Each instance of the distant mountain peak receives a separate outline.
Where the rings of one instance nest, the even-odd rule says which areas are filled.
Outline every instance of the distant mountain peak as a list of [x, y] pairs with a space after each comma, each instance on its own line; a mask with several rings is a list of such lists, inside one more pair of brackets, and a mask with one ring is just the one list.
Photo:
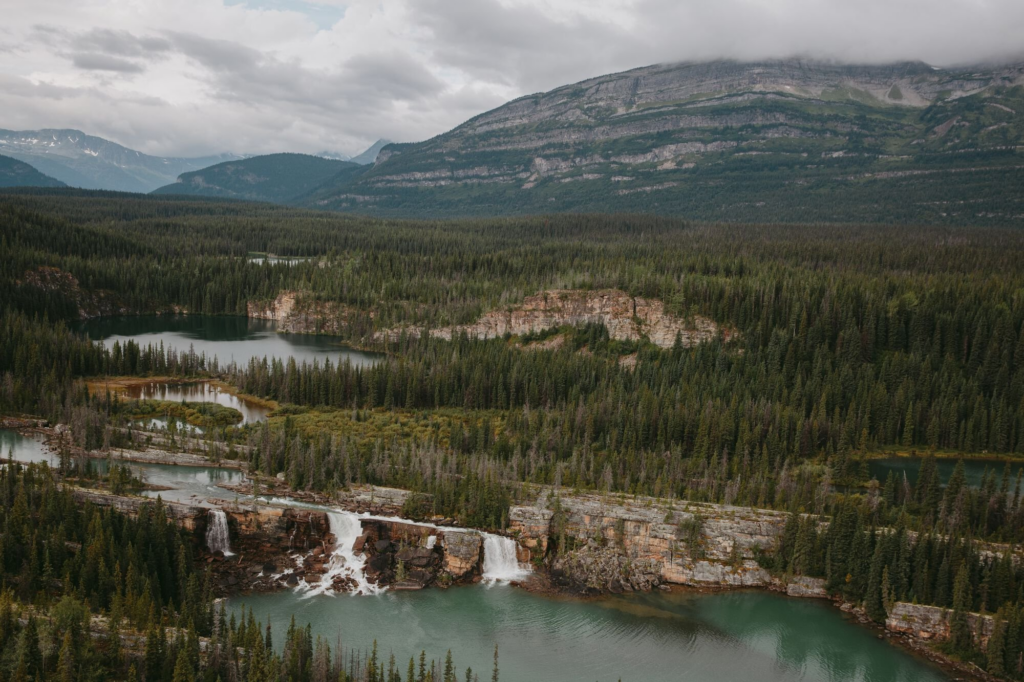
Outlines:
[[392, 144], [392, 141], [385, 138], [381, 138], [363, 152], [348, 160], [361, 165], [365, 165], [374, 164], [381, 149], [389, 144]]

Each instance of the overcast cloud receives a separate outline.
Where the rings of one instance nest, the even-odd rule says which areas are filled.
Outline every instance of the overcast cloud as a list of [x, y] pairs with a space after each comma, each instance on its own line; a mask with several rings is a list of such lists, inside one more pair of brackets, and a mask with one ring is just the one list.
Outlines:
[[858, 63], [918, 59], [940, 66], [1024, 58], [1024, 2], [1020, 0], [134, 0], [0, 0], [0, 128], [74, 127], [151, 154], [184, 156], [226, 152], [248, 153], [337, 151], [355, 154], [382, 136], [399, 142], [427, 139], [512, 98], [599, 75], [660, 62], [725, 58], [747, 60], [795, 55]]

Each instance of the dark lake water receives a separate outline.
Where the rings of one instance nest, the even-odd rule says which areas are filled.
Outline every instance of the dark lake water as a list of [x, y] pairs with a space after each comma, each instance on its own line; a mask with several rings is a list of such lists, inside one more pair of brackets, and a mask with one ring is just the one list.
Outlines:
[[176, 315], [153, 315], [95, 319], [84, 323], [82, 328], [90, 338], [111, 346], [115, 341], [123, 343], [130, 339], [142, 345], [158, 345], [186, 352], [192, 349], [197, 353], [205, 353], [208, 358], [216, 357], [222, 366], [232, 363], [247, 364], [251, 358], [278, 358], [284, 360], [293, 356], [297, 363], [330, 360], [335, 363], [347, 360], [356, 365], [369, 365], [381, 359], [379, 354], [359, 351], [341, 344], [337, 338], [328, 336], [277, 333], [275, 322], [236, 316]]
[[[890, 471], [900, 476], [905, 473], [909, 482], [913, 485], [917, 483], [922, 459], [915, 457], [893, 457], [889, 458], [869, 460], [869, 473], [883, 485]], [[965, 476], [969, 486], [980, 486], [986, 469], [994, 471], [1000, 480], [1006, 463], [999, 460], [965, 459]], [[956, 459], [936, 459], [936, 465], [942, 484], [947, 483], [957, 464]], [[1011, 462], [1011, 476], [1010, 487], [1012, 491], [1017, 472], [1024, 467], [1024, 461]]]

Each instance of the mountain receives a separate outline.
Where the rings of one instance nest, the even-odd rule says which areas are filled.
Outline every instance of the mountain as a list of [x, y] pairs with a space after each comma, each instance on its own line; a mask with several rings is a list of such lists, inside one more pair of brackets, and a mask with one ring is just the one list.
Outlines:
[[326, 183], [303, 202], [312, 206], [394, 216], [498, 215], [562, 211], [651, 211], [707, 220], [766, 221], [994, 222], [1024, 225], [1024, 64], [941, 69], [918, 63], [858, 66], [798, 60], [752, 63], [725, 61], [652, 66], [597, 78], [518, 99], [473, 118], [449, 132], [418, 144], [387, 144], [365, 174]]
[[64, 183], [40, 172], [29, 164], [7, 156], [0, 155], [0, 187], [19, 187], [23, 186], [40, 187], [65, 187]]
[[350, 159], [353, 162], [362, 165], [369, 165], [375, 162], [381, 149], [393, 142], [384, 138], [380, 139], [363, 152]]
[[282, 153], [254, 157], [222, 163], [197, 171], [185, 173], [179, 176], [176, 182], [157, 189], [153, 194], [166, 194], [211, 196], [282, 203], [289, 203], [305, 195], [322, 184], [340, 175], [338, 183], [349, 183], [352, 172], [362, 172], [365, 168], [351, 162], [326, 159], [322, 157], [302, 154]]
[[173, 181], [181, 173], [202, 168], [237, 157], [229, 154], [197, 158], [178, 158], [150, 156], [98, 137], [88, 135], [74, 129], [48, 129], [33, 131], [13, 131], [0, 129], [0, 153], [30, 164], [40, 171], [72, 186], [88, 189], [104, 189], [131, 192], [147, 192]]

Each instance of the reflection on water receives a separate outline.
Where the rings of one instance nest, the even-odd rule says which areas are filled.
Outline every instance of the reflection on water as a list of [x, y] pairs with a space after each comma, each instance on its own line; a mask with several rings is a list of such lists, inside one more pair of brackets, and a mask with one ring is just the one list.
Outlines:
[[347, 360], [356, 365], [367, 366], [381, 359], [379, 354], [358, 351], [341, 345], [335, 337], [276, 333], [276, 322], [236, 316], [184, 315], [161, 315], [94, 319], [84, 323], [83, 329], [91, 339], [100, 341], [107, 346], [132, 340], [142, 345], [153, 345], [184, 352], [191, 350], [210, 359], [216, 358], [222, 366], [230, 363], [247, 364], [251, 358], [277, 358], [283, 360], [294, 357], [297, 363], [330, 360], [333, 364]]
[[139, 472], [146, 483], [152, 485], [171, 488], [170, 490], [146, 491], [142, 494], [151, 497], [161, 496], [165, 500], [207, 506], [207, 498], [233, 500], [236, 494], [221, 487], [228, 484], [235, 485], [245, 481], [244, 473], [238, 470], [213, 467], [197, 467], [131, 463], [131, 467]]
[[12, 459], [22, 462], [46, 462], [52, 466], [57, 466], [58, 458], [44, 445], [43, 438], [40, 434], [33, 433], [25, 435], [13, 430], [0, 429], [0, 453], [4, 459]]
[[242, 399], [209, 382], [202, 382], [182, 384], [172, 384], [160, 382], [149, 383], [129, 386], [124, 391], [125, 396], [132, 399], [142, 399], [181, 402], [201, 402], [214, 403], [238, 410], [243, 416], [242, 424], [266, 421], [270, 409], [255, 402]]
[[[235, 485], [247, 480], [241, 470], [215, 467], [197, 467], [115, 461], [129, 466], [135, 474], [149, 485], [170, 488], [166, 490], [143, 491], [143, 495], [156, 498], [159, 494], [164, 500], [208, 506], [207, 498], [234, 500], [237, 494], [220, 486]], [[53, 466], [59, 465], [57, 456], [51, 453], [37, 434], [26, 436], [10, 430], [0, 430], [0, 442], [4, 459], [11, 455], [17, 462], [46, 462]], [[103, 477], [109, 469], [109, 460], [97, 458], [84, 458], [78, 463]]]
[[882, 641], [870, 631], [846, 620], [841, 613], [827, 604], [790, 599], [767, 592], [652, 594], [587, 601], [543, 598], [512, 587], [475, 585], [444, 590], [432, 589], [415, 592], [387, 592], [378, 597], [323, 596], [305, 599], [292, 592], [233, 597], [228, 607], [238, 614], [243, 604], [276, 628], [286, 626], [294, 614], [297, 623], [311, 622], [314, 633], [349, 646], [370, 648], [375, 638], [385, 657], [393, 652], [401, 662], [425, 649], [434, 658], [442, 658], [450, 647], [459, 669], [490, 670], [494, 644], [500, 645], [501, 679], [513, 682], [538, 679], [571, 682], [614, 680], [653, 682], [704, 682], [799, 681], [930, 682], [949, 679], [940, 670]]
[[[906, 474], [908, 481], [913, 485], [917, 483], [922, 459], [917, 457], [892, 457], [890, 458], [870, 460], [868, 465], [871, 476], [884, 483], [890, 471], [901, 477]], [[968, 485], [976, 487], [980, 486], [986, 470], [995, 472], [999, 480], [1002, 476], [1006, 463], [1000, 460], [964, 459], [965, 475]], [[935, 459], [936, 466], [942, 484], [946, 484], [957, 464], [956, 459]], [[1024, 469], [1024, 461], [1011, 462], [1010, 492], [1012, 493], [1014, 480], [1019, 470]]]

